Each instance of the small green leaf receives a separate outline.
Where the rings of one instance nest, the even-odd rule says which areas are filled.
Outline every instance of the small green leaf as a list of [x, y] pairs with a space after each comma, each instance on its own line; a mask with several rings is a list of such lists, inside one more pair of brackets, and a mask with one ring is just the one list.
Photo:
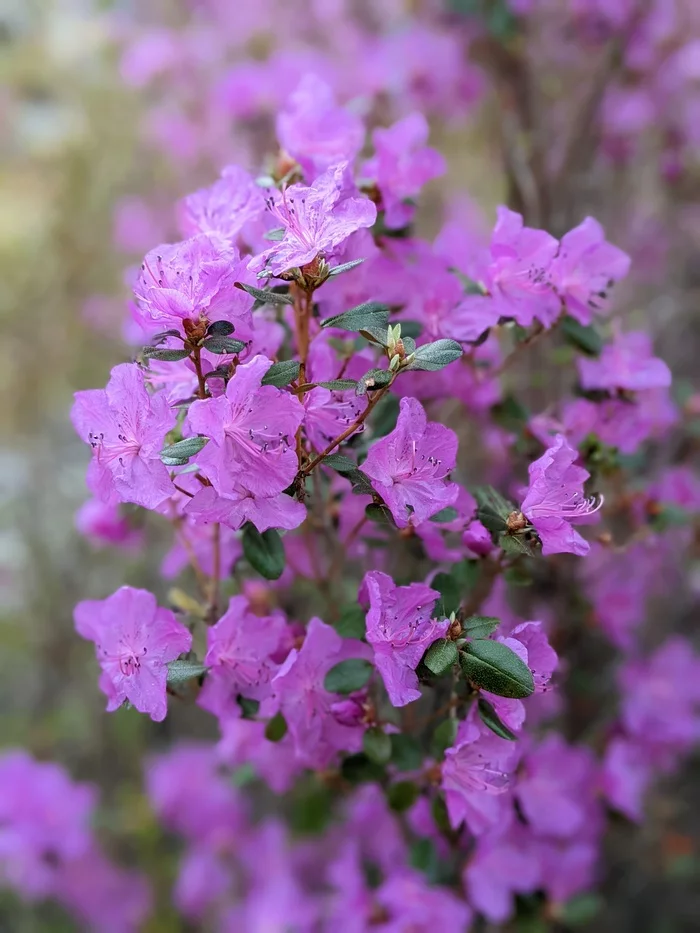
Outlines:
[[401, 336], [404, 341], [407, 338], [414, 340], [419, 337], [422, 332], [423, 326], [421, 322], [409, 320], [410, 321], [401, 321]]
[[465, 677], [475, 685], [499, 696], [511, 698], [526, 698], [534, 693], [534, 683], [532, 673], [524, 662], [506, 645], [500, 642], [487, 640], [478, 640], [468, 643], [460, 653], [460, 661]]
[[419, 788], [413, 781], [401, 781], [390, 786], [387, 793], [387, 797], [389, 805], [395, 812], [404, 812], [409, 809], [415, 802], [419, 795]]
[[474, 615], [466, 619], [462, 625], [464, 633], [471, 639], [482, 639], [487, 638], [500, 626], [500, 619], [495, 617], [487, 617]]
[[463, 353], [462, 347], [458, 342], [450, 339], [441, 339], [424, 345], [416, 349], [414, 359], [407, 368], [411, 370], [434, 371], [440, 370], [461, 357]]
[[356, 469], [343, 475], [351, 482], [353, 494], [360, 495], [374, 495], [374, 489], [371, 484], [369, 477], [362, 470]]
[[531, 530], [524, 534], [501, 534], [498, 540], [499, 545], [505, 553], [516, 557], [524, 555], [531, 557], [537, 557], [541, 550], [539, 540]]
[[231, 322], [224, 320], [212, 322], [207, 329], [207, 334], [210, 336], [227, 337], [231, 335], [235, 330], [234, 326]]
[[209, 352], [217, 355], [234, 354], [241, 352], [246, 346], [245, 342], [229, 337], [212, 336], [205, 339], [202, 343], [202, 347]]
[[270, 385], [278, 387], [285, 386], [297, 378], [299, 374], [300, 365], [298, 361], [294, 360], [289, 360], [276, 363], [273, 363], [261, 379], [261, 385]]
[[431, 809], [433, 818], [437, 827], [441, 832], [448, 833], [452, 830], [446, 805], [443, 795], [438, 795], [433, 800]]
[[591, 923], [604, 907], [604, 903], [602, 898], [599, 894], [593, 893], [588, 893], [575, 896], [564, 905], [561, 918], [564, 924], [574, 927], [587, 925]]
[[444, 508], [430, 517], [430, 521], [438, 523], [446, 523], [451, 522], [458, 518], [459, 514], [455, 508], [449, 505], [448, 507]]
[[323, 465], [329, 467], [342, 474], [347, 474], [357, 470], [357, 464], [348, 457], [340, 454], [330, 454], [324, 458]]
[[366, 517], [371, 521], [380, 524], [395, 526], [395, 522], [391, 513], [387, 506], [377, 503], [371, 503], [366, 506], [365, 513]]
[[435, 844], [433, 840], [426, 837], [415, 839], [410, 848], [409, 859], [412, 867], [426, 874], [430, 880], [434, 880], [439, 872], [439, 858]]
[[386, 305], [375, 301], [368, 301], [353, 308], [341, 314], [333, 316], [321, 322], [321, 327], [333, 327], [352, 332], [358, 332], [366, 326], [387, 328], [388, 324], [389, 309]]
[[327, 692], [346, 695], [360, 690], [368, 683], [373, 671], [373, 667], [368, 661], [360, 658], [351, 658], [334, 665], [326, 674], [324, 680], [324, 687]]
[[245, 719], [254, 719], [257, 715], [259, 711], [260, 701], [248, 698], [239, 695], [237, 698], [237, 703], [242, 712], [242, 717]]
[[439, 676], [445, 674], [458, 659], [459, 653], [454, 642], [448, 639], [443, 638], [437, 640], [429, 647], [424, 656], [423, 661], [424, 665], [433, 673]]
[[285, 566], [285, 558], [284, 549], [280, 535], [274, 528], [261, 533], [249, 521], [244, 527], [242, 537], [243, 552], [246, 559], [257, 572], [266, 579], [273, 580], [277, 579], [281, 576]]
[[208, 442], [208, 438], [196, 435], [182, 440], [166, 447], [160, 452], [160, 456], [164, 461], [168, 460], [179, 461], [186, 464], [190, 457], [194, 456], [201, 451]]
[[345, 606], [341, 611], [338, 621], [334, 623], [334, 627], [338, 634], [345, 638], [363, 639], [366, 633], [366, 627], [365, 612], [358, 604]]
[[167, 663], [167, 684], [172, 687], [180, 685], [188, 681], [199, 678], [207, 672], [207, 667], [199, 662], [190, 660], [175, 660]]
[[368, 371], [356, 384], [355, 392], [358, 397], [366, 394], [369, 389], [374, 390], [382, 388], [386, 386], [392, 381], [393, 375], [389, 370], [375, 368]]
[[434, 732], [432, 738], [432, 746], [433, 754], [438, 758], [443, 757], [445, 750], [453, 746], [456, 739], [459, 724], [458, 720], [450, 717], [441, 722]]
[[266, 289], [262, 289], [240, 282], [234, 283], [236, 287], [246, 292], [260, 302], [264, 304], [276, 304], [293, 305], [294, 301], [288, 294]]
[[446, 573], [437, 573], [431, 582], [431, 587], [439, 592], [441, 597], [436, 606], [435, 612], [437, 617], [444, 618], [449, 616], [452, 611], [456, 611], [459, 608], [461, 596], [461, 589], [459, 581], [455, 575]]
[[372, 761], [363, 752], [345, 757], [342, 762], [341, 767], [341, 773], [344, 779], [353, 785], [359, 784], [363, 782], [377, 781], [381, 781], [385, 774], [384, 769]]
[[423, 753], [420, 745], [414, 737], [403, 733], [392, 733], [390, 737], [392, 748], [391, 759], [392, 763], [398, 771], [413, 771], [417, 770], [421, 767], [423, 759]]
[[334, 277], [352, 269], [356, 267], [365, 261], [364, 257], [359, 259], [355, 259], [335, 267], [330, 270], [329, 277]]
[[270, 230], [263, 234], [263, 239], [273, 242], [278, 242], [283, 240], [287, 230], [283, 227], [279, 227]]
[[272, 742], [279, 742], [286, 735], [288, 728], [286, 720], [280, 711], [274, 717], [269, 720], [266, 726], [264, 734], [267, 739]]
[[478, 711], [482, 722], [498, 736], [503, 739], [511, 741], [515, 741], [517, 737], [501, 720], [492, 704], [484, 698], [480, 697], [478, 703]]
[[520, 587], [532, 585], [533, 581], [532, 577], [525, 568], [518, 563], [506, 569], [503, 575], [504, 580], [510, 585]]
[[587, 355], [596, 357], [599, 356], [603, 348], [603, 339], [594, 326], [589, 325], [587, 326], [583, 325], [571, 316], [565, 316], [562, 321], [560, 326], [565, 339], [568, 343]]
[[377, 438], [385, 436], [395, 428], [399, 412], [400, 402], [396, 395], [387, 392], [381, 399], [374, 409], [372, 420], [372, 437]]
[[152, 346], [147, 346], [142, 349], [142, 354], [145, 359], [151, 359], [159, 361], [173, 362], [180, 361], [189, 357], [191, 351], [184, 349], [162, 349]]
[[384, 324], [379, 324], [375, 325], [366, 325], [359, 330], [360, 335], [365, 339], [372, 343], [383, 347], [387, 346], [388, 339], [387, 328], [382, 325]]
[[336, 379], [338, 380], [333, 380], [317, 383], [318, 386], [333, 391], [345, 391], [354, 390], [357, 384], [355, 380], [345, 379]]
[[509, 515], [516, 510], [514, 505], [507, 500], [491, 486], [484, 486], [475, 488], [474, 495], [477, 501], [477, 517], [493, 535], [501, 534], [506, 528], [506, 521]]
[[387, 764], [391, 756], [391, 741], [389, 736], [378, 727], [372, 727], [365, 732], [363, 736], [363, 750], [369, 759], [376, 764], [381, 765]]

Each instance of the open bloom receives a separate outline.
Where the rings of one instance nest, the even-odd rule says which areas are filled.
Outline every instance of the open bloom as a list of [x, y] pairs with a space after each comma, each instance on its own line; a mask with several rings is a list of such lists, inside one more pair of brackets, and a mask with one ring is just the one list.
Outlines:
[[580, 357], [578, 363], [581, 385], [585, 390], [603, 390], [614, 391], [618, 389], [636, 392], [653, 389], [666, 388], [671, 385], [671, 372], [666, 363], [653, 355], [651, 337], [646, 333], [637, 331], [624, 334], [617, 332], [611, 344], [606, 345], [598, 359]]
[[419, 524], [456, 501], [460, 488], [446, 478], [455, 465], [458, 444], [456, 433], [443, 425], [427, 421], [425, 410], [415, 398], [402, 398], [400, 405], [400, 411], [395, 429], [371, 447], [362, 469], [370, 477], [373, 486], [385, 501], [399, 527]]
[[231, 165], [224, 168], [219, 179], [208, 187], [194, 192], [181, 201], [178, 210], [179, 231], [186, 237], [193, 237], [200, 233], [217, 235], [233, 243], [247, 224], [259, 218], [265, 210], [265, 202], [262, 190], [245, 170], [236, 165]]
[[583, 467], [575, 465], [579, 453], [571, 448], [563, 435], [557, 435], [553, 446], [529, 467], [530, 484], [520, 510], [534, 527], [542, 542], [543, 555], [566, 552], [585, 557], [591, 547], [572, 526], [576, 522], [584, 521], [602, 506], [602, 497], [586, 497], [583, 492], [583, 485], [590, 475]]
[[159, 457], [166, 435], [175, 425], [176, 417], [163, 395], [150, 395], [146, 389], [142, 373], [136, 364], [121, 364], [113, 368], [106, 389], [76, 391], [71, 417], [78, 436], [92, 447], [93, 457], [87, 473], [87, 486], [96, 497], [106, 503], [131, 502], [149, 509], [155, 509], [173, 494], [174, 489], [167, 469]]
[[372, 201], [347, 189], [346, 179], [347, 163], [342, 163], [331, 168], [315, 180], [311, 186], [293, 185], [281, 192], [275, 192], [268, 201], [268, 208], [284, 229], [283, 239], [254, 259], [250, 267], [262, 266], [272, 275], [278, 275], [287, 270], [305, 265], [320, 255], [325, 255], [359, 229], [372, 226], [376, 219], [376, 208]]
[[157, 606], [155, 596], [146, 590], [123, 586], [105, 600], [80, 602], [76, 607], [74, 614], [76, 629], [81, 636], [95, 643], [97, 656], [103, 672], [99, 685], [108, 698], [107, 711], [114, 711], [127, 700], [140, 712], [148, 713], [154, 721], [164, 720], [167, 710], [166, 691], [167, 663], [190, 649], [193, 636], [176, 618], [171, 611]]
[[399, 707], [419, 698], [421, 694], [415, 670], [428, 647], [437, 639], [444, 636], [449, 626], [449, 620], [436, 621], [430, 617], [439, 593], [421, 582], [398, 587], [388, 575], [379, 571], [370, 571], [364, 578], [360, 600], [368, 599], [370, 607], [367, 617], [367, 640], [373, 649], [375, 662], [393, 705]]

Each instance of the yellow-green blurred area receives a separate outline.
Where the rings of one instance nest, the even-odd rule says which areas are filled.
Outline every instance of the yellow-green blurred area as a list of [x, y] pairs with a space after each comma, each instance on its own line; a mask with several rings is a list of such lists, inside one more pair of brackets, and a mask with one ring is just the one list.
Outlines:
[[[142, 756], [162, 748], [178, 735], [215, 736], [215, 721], [196, 709], [175, 704], [165, 724], [155, 725], [132, 710], [105, 715], [92, 645], [78, 638], [73, 631], [72, 608], [81, 599], [103, 597], [123, 583], [151, 588], [164, 601], [168, 585], [155, 572], [169, 544], [155, 520], [146, 523], [148, 545], [137, 557], [92, 548], [74, 530], [74, 513], [86, 497], [84, 477], [88, 454], [70, 426], [69, 410], [74, 390], [104, 385], [110, 366], [129, 357], [116, 325], [101, 332], [85, 324], [84, 303], [96, 293], [127, 299], [122, 258], [113, 247], [113, 206], [122, 195], [147, 192], [156, 183], [174, 198], [184, 193], [159, 156], [145, 149], [138, 133], [146, 95], [124, 86], [118, 77], [117, 54], [105, 22], [86, 0], [2, 0], [0, 11], [0, 391], [2, 399], [0, 578], [3, 608], [0, 632], [0, 744], [26, 746], [40, 758], [58, 760], [78, 779], [96, 781], [102, 794], [101, 825], [107, 847], [122, 862], [146, 869], [156, 885], [159, 906], [147, 929], [153, 933], [186, 930], [167, 904], [178, 852], [161, 835], [142, 795]], [[698, 834], [699, 795], [693, 779], [697, 767], [670, 790], [663, 788], [651, 801], [648, 822], [640, 832], [626, 828], [611, 857], [619, 873], [604, 925], [589, 928], [660, 933], [700, 929]], [[658, 351], [681, 377], [698, 379], [697, 246], [687, 232], [700, 227], [684, 201], [653, 199], [651, 213], [660, 224], [678, 216], [664, 280], [644, 283], [629, 295], [633, 319], [650, 323]], [[506, 182], [495, 161], [497, 149], [493, 104], [487, 101], [469, 127], [436, 128], [432, 143], [446, 152], [450, 165], [447, 182], [432, 187], [422, 217], [425, 231], [434, 232], [446, 189], [464, 187], [487, 211], [506, 196]], [[623, 230], [616, 211], [633, 203], [637, 190], [655, 187], [654, 172], [642, 166], [640, 177], [621, 174], [579, 180], [588, 186], [587, 208], [605, 223], [612, 239]], [[59, 933], [76, 928], [51, 906], [28, 907], [0, 890], [0, 933]], [[175, 2], [166, 12], [177, 18], [181, 11]]]

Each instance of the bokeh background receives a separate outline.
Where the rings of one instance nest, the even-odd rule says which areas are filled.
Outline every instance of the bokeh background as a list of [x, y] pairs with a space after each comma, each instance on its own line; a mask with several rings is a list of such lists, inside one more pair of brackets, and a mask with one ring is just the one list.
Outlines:
[[[102, 793], [101, 828], [107, 848], [124, 862], [145, 868], [156, 882], [158, 905], [149, 932], [186, 930], [167, 903], [178, 854], [150, 814], [142, 789], [142, 756], [181, 735], [214, 736], [214, 719], [182, 706], [158, 726], [130, 711], [107, 716], [97, 686], [92, 646], [74, 636], [71, 610], [79, 599], [101, 596], [125, 582], [168, 594], [156, 571], [170, 544], [155, 525], [144, 528], [149, 546], [136, 556], [92, 548], [74, 529], [74, 513], [85, 498], [84, 473], [88, 454], [72, 432], [68, 416], [73, 390], [104, 384], [109, 368], [132, 354], [122, 333], [128, 292], [124, 270], [157, 241], [176, 237], [172, 205], [176, 198], [213, 179], [221, 165], [240, 156], [251, 166], [273, 148], [273, 120], [250, 119], [238, 139], [233, 118], [199, 108], [221, 62], [259, 61], [282, 39], [264, 12], [276, 4], [239, 0], [209, 4], [89, 2], [84, 0], [3, 0], [0, 16], [0, 261], [2, 440], [0, 486], [4, 521], [0, 544], [3, 615], [0, 631], [0, 741], [64, 763], [77, 779], [96, 781]], [[479, 4], [453, 4], [448, 27], [465, 30], [464, 48], [487, 79], [460, 112], [432, 112], [432, 144], [449, 158], [449, 174], [429, 187], [418, 230], [433, 235], [450, 210], [468, 210], [487, 231], [497, 203], [506, 202], [558, 235], [590, 212], [604, 223], [609, 239], [633, 254], [633, 274], [618, 302], [630, 320], [651, 329], [657, 353], [670, 363], [681, 403], [700, 390], [700, 255], [700, 189], [697, 170], [672, 171], [663, 167], [670, 150], [665, 130], [648, 118], [628, 159], [600, 158], [601, 130], [596, 120], [606, 84], [614, 78], [619, 50], [608, 42], [596, 42], [573, 64], [551, 23], [535, 21], [523, 57], [530, 67], [520, 74], [500, 49], [498, 29], [472, 42], [472, 27], [458, 19]], [[658, 788], [648, 804], [649, 819], [640, 831], [622, 825], [612, 834], [601, 909], [579, 929], [670, 932], [700, 929], [700, 756], [678, 778]], [[306, 27], [286, 34], [289, 47], [335, 48], [334, 25], [352, 6], [360, 17], [392, 23], [408, 15], [439, 20], [448, 2], [367, 4], [302, 2], [287, 3], [285, 17], [306, 17]], [[221, 47], [206, 46], [212, 35], [202, 33], [203, 48], [164, 81], [144, 80], [136, 52], [125, 66], [124, 51], [145, 26], [183, 27], [197, 18], [220, 26]], [[72, 922], [51, 906], [29, 907], [0, 890], [0, 931], [15, 933], [74, 930]], [[655, 608], [656, 635], [673, 628], [693, 637], [698, 610], [668, 591]], [[208, 140], [201, 147], [162, 118], [170, 105]], [[516, 380], [538, 379], [537, 353]], [[428, 43], [422, 68], [441, 77]], [[168, 158], [167, 131], [183, 152]], [[538, 137], [521, 121], [532, 108]], [[700, 118], [697, 84], [690, 98]], [[570, 4], [549, 2], [557, 16]], [[357, 54], [349, 49], [345, 66], [352, 69]], [[419, 40], [410, 52], [419, 66]], [[621, 143], [608, 127], [608, 143]]]

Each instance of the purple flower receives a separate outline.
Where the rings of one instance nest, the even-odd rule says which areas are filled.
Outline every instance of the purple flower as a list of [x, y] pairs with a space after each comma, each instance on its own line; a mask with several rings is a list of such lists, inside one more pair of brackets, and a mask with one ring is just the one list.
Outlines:
[[357, 196], [347, 190], [345, 178], [348, 163], [342, 163], [330, 169], [316, 179], [311, 186], [293, 185], [282, 192], [275, 192], [268, 202], [268, 207], [285, 231], [283, 239], [254, 259], [250, 268], [264, 267], [267, 274], [277, 275], [290, 269], [306, 265], [318, 256], [327, 254], [358, 229], [372, 226], [376, 219], [376, 207], [368, 198]]
[[115, 546], [127, 549], [137, 548], [142, 542], [143, 538], [142, 532], [131, 525], [129, 521], [121, 512], [118, 503], [104, 502], [98, 499], [89, 499], [80, 507], [75, 517], [76, 529], [96, 547]]
[[231, 165], [224, 168], [219, 179], [207, 188], [201, 189], [185, 197], [178, 206], [178, 219], [180, 232], [186, 237], [193, 237], [199, 234], [215, 234], [233, 244], [248, 223], [257, 220], [265, 211], [265, 200], [262, 190], [245, 170], [236, 165]]
[[585, 326], [591, 323], [594, 313], [603, 311], [606, 307], [610, 290], [615, 283], [627, 276], [631, 259], [622, 250], [606, 241], [604, 231], [600, 224], [588, 216], [580, 225], [570, 231], [562, 238], [559, 251], [551, 266], [551, 276], [554, 286], [565, 303], [568, 313]]
[[429, 933], [434, 930], [464, 931], [471, 925], [472, 912], [468, 905], [452, 891], [442, 886], [430, 886], [424, 874], [405, 868], [388, 877], [376, 892], [376, 899], [388, 916], [377, 928], [384, 933]]
[[242, 290], [234, 288], [235, 281], [248, 281], [247, 260], [242, 260], [234, 247], [216, 235], [201, 233], [177, 244], [163, 244], [150, 251], [144, 259], [134, 290], [137, 303], [137, 320], [147, 333], [173, 328], [182, 329], [186, 320], [193, 325], [225, 320], [235, 325], [237, 339], [247, 339], [252, 325], [251, 309], [254, 300]]
[[584, 556], [588, 553], [590, 546], [571, 525], [574, 523], [584, 521], [602, 506], [602, 497], [584, 497], [583, 485], [590, 475], [583, 467], [575, 465], [579, 453], [571, 448], [563, 435], [557, 435], [553, 446], [529, 467], [530, 484], [520, 510], [535, 528], [542, 542], [542, 553], [546, 555], [564, 552]]
[[238, 482], [234, 482], [223, 496], [218, 495], [212, 487], [204, 487], [185, 506], [185, 514], [198, 523], [221, 523], [234, 530], [239, 530], [247, 522], [251, 522], [261, 533], [272, 528], [290, 530], [296, 528], [305, 520], [307, 513], [304, 505], [287, 495], [280, 493], [265, 495], [250, 489], [249, 485], [258, 485], [248, 474]]
[[331, 713], [331, 706], [339, 698], [324, 688], [325, 674], [335, 665], [350, 658], [368, 658], [370, 650], [359, 641], [342, 639], [334, 630], [317, 618], [310, 620], [301, 649], [292, 650], [272, 681], [272, 691], [287, 722], [290, 733], [294, 741], [298, 760], [309, 768], [326, 768], [341, 750], [355, 752], [361, 748], [363, 728], [343, 725]]
[[313, 178], [341, 162], [351, 163], [363, 145], [365, 132], [362, 120], [350, 111], [337, 105], [332, 88], [314, 74], [306, 74], [277, 117], [276, 125], [278, 138], [283, 149], [302, 166], [306, 176]]
[[[365, 407], [362, 400], [358, 398], [353, 390], [346, 392], [336, 392], [318, 387], [306, 393], [304, 400], [305, 417], [304, 422], [306, 435], [314, 448], [320, 451], [328, 445], [330, 441], [348, 428], [358, 417]], [[363, 430], [363, 426], [359, 426], [358, 432]]]
[[590, 750], [584, 747], [570, 746], [559, 735], [550, 735], [537, 746], [531, 749], [526, 756], [524, 772], [520, 775], [515, 791], [525, 817], [534, 833], [557, 838], [567, 838], [575, 836], [598, 812], [595, 797], [595, 763]]
[[191, 429], [210, 438], [209, 444], [198, 454], [197, 462], [218, 493], [238, 500], [245, 497], [239, 491], [244, 487], [248, 495], [265, 497], [278, 495], [294, 480], [298, 465], [294, 444], [295, 433], [304, 416], [303, 406], [293, 395], [273, 386], [261, 386], [261, 381], [272, 362], [263, 356], [256, 356], [249, 362], [238, 366], [223, 396], [195, 401], [190, 408], [187, 418]]
[[505, 207], [498, 207], [497, 223], [492, 236], [490, 251], [490, 262], [484, 271], [484, 284], [493, 300], [498, 316], [513, 318], [522, 326], [527, 327], [537, 318], [546, 328], [555, 322], [561, 311], [561, 300], [552, 288], [551, 267], [559, 246], [557, 240], [544, 231], [525, 227], [521, 216]]
[[370, 606], [366, 621], [367, 640], [374, 650], [374, 661], [386, 687], [391, 703], [398, 708], [420, 698], [421, 694], [415, 670], [428, 647], [437, 639], [445, 635], [449, 626], [449, 620], [438, 621], [430, 618], [439, 593], [422, 583], [418, 583], [397, 587], [388, 575], [379, 571], [370, 571], [365, 575], [359, 601], [364, 602], [366, 597]]
[[131, 502], [149, 509], [155, 509], [171, 496], [174, 490], [168, 471], [159, 457], [167, 433], [175, 426], [176, 417], [163, 396], [148, 394], [142, 373], [135, 364], [121, 364], [113, 368], [107, 388], [76, 392], [71, 417], [77, 434], [93, 448], [93, 457], [87, 473], [87, 486], [104, 503]]
[[252, 720], [243, 717], [239, 706], [236, 713], [220, 721], [222, 736], [217, 748], [218, 758], [228, 766], [237, 767], [247, 764], [252, 765], [257, 775], [265, 781], [274, 793], [283, 794], [287, 792], [303, 769], [295, 751], [295, 743], [289, 732], [278, 742], [270, 742], [265, 736], [267, 722], [260, 720]]
[[198, 699], [198, 704], [220, 718], [230, 715], [238, 695], [254, 699], [261, 700], [270, 694], [269, 682], [278, 666], [271, 658], [279, 649], [287, 622], [281, 612], [262, 618], [252, 612], [245, 596], [236, 596], [230, 599], [228, 608], [216, 624], [207, 630], [207, 651], [203, 662], [209, 669]]
[[671, 383], [671, 373], [666, 363], [653, 355], [652, 343], [649, 335], [643, 332], [629, 332], [625, 334], [617, 332], [612, 344], [606, 345], [598, 359], [579, 357], [578, 364], [581, 386], [587, 390], [604, 390], [613, 391], [620, 389], [634, 392], [652, 389], [667, 388]]
[[[510, 647], [520, 655], [532, 672], [535, 686], [535, 694], [546, 692], [552, 675], [558, 664], [558, 657], [542, 628], [542, 623], [538, 621], [526, 621], [513, 628], [508, 639], [499, 639], [509, 643]], [[516, 646], [511, 645], [514, 641], [519, 643], [527, 650], [524, 658]]]
[[91, 849], [79, 858], [68, 863], [61, 872], [60, 887], [56, 894], [61, 903], [89, 929], [105, 933], [134, 933], [142, 928], [152, 906], [151, 893], [146, 879], [138, 873], [121, 869], [112, 863], [94, 844]]
[[652, 762], [649, 752], [640, 744], [621, 737], [613, 739], [607, 747], [601, 773], [601, 790], [607, 802], [613, 807], [635, 822], [640, 822], [642, 818], [643, 798], [652, 776]]
[[429, 134], [428, 124], [422, 113], [415, 112], [400, 120], [387, 129], [378, 128], [372, 134], [376, 155], [364, 166], [364, 174], [375, 180], [382, 197], [382, 205], [385, 212], [384, 223], [389, 228], [401, 228], [411, 221], [414, 211], [413, 207], [405, 202], [419, 194], [423, 185], [445, 172], [446, 164], [441, 154], [426, 145]]
[[0, 876], [27, 897], [34, 898], [59, 893], [60, 879], [65, 863], [81, 857], [91, 846], [90, 822], [96, 799], [95, 789], [85, 784], [75, 784], [61, 767], [55, 764], [34, 761], [24, 750], [7, 750], [0, 758]]
[[478, 839], [475, 852], [467, 864], [463, 877], [470, 903], [489, 920], [497, 924], [506, 922], [514, 913], [514, 894], [527, 894], [540, 887], [540, 867], [537, 860], [533, 855], [533, 841], [525, 828], [514, 823], [504, 835], [499, 834], [482, 836]]
[[81, 636], [95, 643], [97, 656], [103, 671], [99, 685], [108, 698], [107, 711], [113, 711], [128, 700], [139, 712], [148, 713], [154, 721], [163, 721], [167, 711], [166, 691], [167, 663], [190, 649], [192, 641], [191, 633], [179, 622], [171, 611], [157, 606], [155, 597], [149, 591], [123, 586], [105, 600], [80, 602], [74, 612], [76, 629]]
[[376, 441], [370, 449], [362, 468], [372, 481], [372, 485], [382, 497], [400, 528], [419, 524], [446, 507], [453, 504], [459, 495], [459, 487], [445, 479], [455, 465], [458, 441], [455, 433], [443, 425], [427, 421], [425, 410], [415, 398], [402, 398], [400, 405], [400, 411], [395, 429], [387, 436]]
[[451, 825], [457, 830], [464, 821], [474, 835], [480, 835], [497, 825], [504, 827], [508, 824], [512, 811], [512, 777], [519, 758], [519, 750], [516, 744], [483, 732], [477, 724], [465, 720], [460, 726], [455, 746], [446, 750], [442, 771], [442, 785]]

